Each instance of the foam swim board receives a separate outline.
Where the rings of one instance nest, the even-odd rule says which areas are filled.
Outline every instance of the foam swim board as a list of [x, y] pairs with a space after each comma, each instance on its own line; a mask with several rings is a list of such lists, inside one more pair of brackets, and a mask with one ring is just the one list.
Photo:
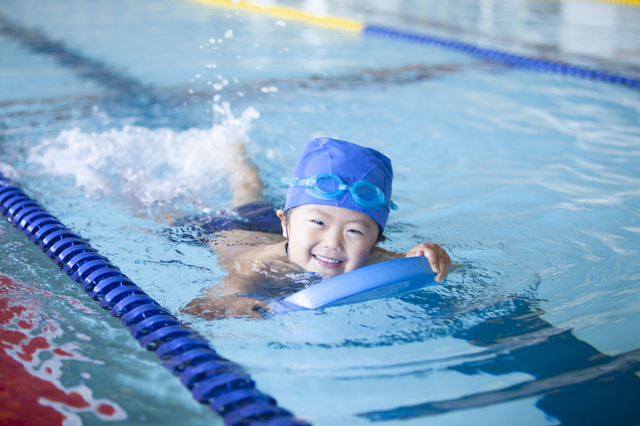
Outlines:
[[277, 314], [301, 310], [308, 310], [361, 302], [404, 294], [436, 283], [434, 279], [436, 275], [432, 270], [425, 257], [412, 257], [389, 261], [372, 265], [339, 275], [321, 282], [291, 295], [284, 299], [273, 304], [272, 311]]

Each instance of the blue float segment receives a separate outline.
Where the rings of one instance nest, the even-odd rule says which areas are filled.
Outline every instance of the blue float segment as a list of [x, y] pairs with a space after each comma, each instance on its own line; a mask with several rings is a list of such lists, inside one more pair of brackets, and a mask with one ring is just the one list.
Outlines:
[[[87, 292], [91, 294], [95, 288], [96, 285], [100, 283], [104, 280], [109, 278], [116, 277], [123, 279], [128, 279], [119, 270], [109, 263], [104, 263], [105, 267], [99, 268], [94, 269], [80, 284], [83, 289]], [[132, 286], [137, 287], [134, 283], [128, 280], [130, 282], [124, 284]], [[106, 293], [111, 292], [104, 289], [105, 297], [106, 299]]]
[[34, 213], [43, 213], [39, 205], [35, 203], [31, 206], [27, 206], [19, 211], [18, 213], [12, 216], [11, 223], [18, 227], [21, 231], [22, 229], [21, 224], [24, 218]]
[[167, 315], [157, 315], [148, 318], [131, 327], [130, 332], [134, 338], [139, 339], [150, 334], [154, 331], [158, 330], [164, 327], [171, 325], [180, 325], [179, 321], [176, 320], [173, 316]]
[[31, 238], [32, 242], [37, 243], [43, 250], [42, 239], [51, 233], [61, 231], [64, 227], [58, 220], [54, 219], [45, 218], [43, 219], [34, 221], [32, 225], [26, 230], [31, 234]]
[[31, 222], [27, 228], [22, 231], [35, 243], [38, 242], [40, 238], [48, 233], [60, 228], [64, 226], [56, 219], [52, 217], [42, 217]]
[[115, 288], [109, 292], [102, 298], [100, 302], [100, 306], [105, 309], [110, 309], [116, 305], [120, 301], [129, 296], [135, 296], [137, 295], [148, 296], [145, 292], [138, 287], [134, 285], [124, 285]]
[[30, 209], [37, 208], [38, 204], [36, 203], [28, 197], [20, 197], [24, 199], [17, 203], [12, 203], [11, 207], [7, 211], [5, 214], [10, 217], [11, 222], [15, 224], [19, 221], [19, 218], [24, 214], [20, 211], [30, 211]]
[[[21, 192], [17, 192], [12, 196], [7, 198], [6, 202], [3, 203], [4, 209], [4, 214], [11, 218], [14, 213], [15, 213], [16, 207], [26, 202], [30, 201], [30, 198]], [[13, 219], [9, 219], [10, 221]]]
[[[163, 315], [167, 314], [167, 311], [158, 305], [153, 305], [149, 304], [147, 305], [141, 305], [136, 307], [132, 309], [121, 317], [122, 324], [128, 327], [134, 325], [146, 318], [156, 315]], [[93, 289], [95, 290], [98, 286]]]
[[[25, 200], [26, 195], [18, 188], [8, 188], [8, 190], [3, 191], [0, 195], [0, 204], [3, 214], [5, 214], [13, 204]], [[11, 220], [10, 216], [7, 217]]]
[[110, 263], [103, 258], [101, 259], [89, 260], [83, 263], [76, 269], [74, 273], [70, 275], [71, 279], [77, 282], [81, 282], [92, 272], [97, 269], [102, 268], [108, 267]]
[[48, 233], [40, 239], [39, 246], [45, 252], [49, 250], [53, 244], [63, 239], [68, 238], [77, 238], [77, 236], [73, 233], [67, 229], [58, 227], [58, 229], [54, 231]]
[[[54, 262], [66, 272], [71, 268], [75, 266], [74, 263], [68, 264], [74, 257], [84, 253], [94, 253], [98, 254], [96, 250], [86, 245], [74, 245], [64, 249], [58, 254], [54, 260]], [[74, 270], [72, 273], [76, 271]]]
[[[129, 279], [125, 277], [121, 274], [115, 275], [106, 277], [104, 276], [100, 276], [101, 280], [97, 282], [97, 278], [95, 284], [88, 294], [92, 299], [97, 300], [101, 299], [108, 293], [115, 288], [126, 285], [135, 286], [135, 284]], [[101, 273], [102, 271], [96, 271]]]
[[276, 405], [276, 401], [272, 398], [263, 394], [255, 389], [240, 389], [218, 396], [210, 405], [215, 411], [220, 412], [227, 411], [228, 406], [230, 412], [233, 405], [242, 403], [250, 399], [256, 401], [260, 400], [272, 405]]
[[120, 317], [131, 310], [141, 305], [151, 304], [159, 306], [159, 304], [153, 299], [147, 295], [137, 294], [128, 296], [121, 300], [115, 305], [112, 307], [110, 312], [112, 316]]
[[160, 359], [167, 360], [172, 358], [182, 353], [199, 348], [208, 348], [209, 346], [208, 342], [202, 338], [186, 336], [188, 337], [181, 337], [166, 343], [156, 350], [156, 354]]
[[1, 206], [8, 197], [13, 195], [10, 194], [20, 193], [24, 195], [23, 191], [19, 187], [14, 185], [6, 179], [0, 176], [0, 204]]
[[272, 311], [277, 314], [293, 311], [314, 309], [360, 302], [387, 297], [392, 297], [419, 289], [437, 283], [434, 281], [435, 275], [425, 257], [410, 257], [372, 265], [333, 277], [291, 295], [272, 306]]
[[21, 217], [19, 223], [15, 224], [21, 231], [24, 231], [34, 220], [47, 217], [48, 218], [55, 219], [51, 214], [46, 211], [39, 208]]
[[264, 403], [252, 404], [238, 408], [228, 413], [224, 412], [223, 416], [226, 421], [232, 424], [238, 423], [243, 419], [249, 419], [257, 422], [270, 419], [277, 416], [291, 416], [291, 413], [279, 407], [263, 402]]
[[211, 348], [196, 348], [172, 357], [170, 360], [164, 362], [163, 366], [175, 374], [179, 374], [187, 368], [191, 366], [195, 366], [210, 360], [219, 360], [223, 358]]
[[212, 376], [199, 383], [199, 384], [192, 389], [192, 395], [198, 402], [205, 403], [209, 403], [219, 394], [238, 389], [250, 388], [254, 388], [255, 384], [247, 373], [230, 372]]
[[[62, 265], [61, 264], [62, 271], [70, 275], [73, 275], [81, 265], [89, 261], [94, 260], [101, 260], [107, 262], [107, 258], [93, 250], [89, 251], [82, 249], [80, 253], [76, 254]], [[65, 253], [66, 249], [60, 253], [60, 257]]]
[[211, 377], [219, 375], [222, 373], [226, 373], [238, 370], [237, 366], [225, 360], [209, 360], [197, 365], [186, 368], [179, 374], [180, 381], [186, 386], [191, 389], [198, 383]]
[[139, 339], [139, 345], [147, 349], [154, 351], [163, 344], [177, 338], [186, 336], [199, 337], [198, 333], [181, 325], [169, 325], [154, 331], [147, 335], [146, 335]]
[[77, 238], [74, 234], [73, 236], [66, 236], [65, 238], [58, 240], [47, 249], [45, 253], [48, 257], [54, 259], [55, 263], [55, 258], [68, 247], [76, 245], [76, 246], [80, 245], [85, 246], [85, 243]]

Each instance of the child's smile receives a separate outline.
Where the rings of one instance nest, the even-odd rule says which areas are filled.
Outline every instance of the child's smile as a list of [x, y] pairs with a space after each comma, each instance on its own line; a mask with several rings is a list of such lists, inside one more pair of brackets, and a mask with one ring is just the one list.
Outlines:
[[334, 259], [315, 254], [311, 254], [319, 264], [323, 267], [327, 268], [332, 269], [340, 267], [343, 262], [344, 264], [344, 260]]
[[[332, 206], [310, 204], [297, 207], [290, 216], [289, 223], [283, 223], [283, 235], [288, 238], [288, 255], [289, 259], [307, 271], [316, 272], [330, 276], [334, 276], [360, 268], [366, 265], [370, 254], [378, 238], [379, 228], [376, 222], [365, 214], [348, 209]], [[284, 217], [283, 211], [280, 218]]]

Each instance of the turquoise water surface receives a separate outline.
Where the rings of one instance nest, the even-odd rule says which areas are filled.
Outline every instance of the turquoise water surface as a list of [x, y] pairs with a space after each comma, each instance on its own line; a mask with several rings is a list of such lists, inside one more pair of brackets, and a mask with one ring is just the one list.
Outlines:
[[[407, 425], [473, 425], [640, 424], [640, 260], [640, 91], [625, 86], [497, 65], [453, 50], [342, 31], [188, 1], [78, 1], [6, 0], [0, 4], [0, 159], [21, 172], [24, 190], [107, 257], [155, 299], [208, 338], [219, 353], [245, 367], [261, 389], [299, 417], [318, 425], [398, 424]], [[401, 208], [390, 216], [384, 248], [403, 252], [423, 240], [441, 244], [459, 266], [444, 284], [394, 298], [256, 320], [243, 319], [203, 320], [180, 311], [204, 289], [219, 284], [225, 274], [209, 249], [168, 238], [162, 211], [182, 215], [212, 212], [230, 205], [229, 178], [224, 172], [226, 145], [243, 141], [267, 185], [266, 196], [276, 207], [283, 204], [285, 191], [279, 179], [290, 175], [305, 143], [318, 136], [335, 137], [376, 148], [392, 158], [395, 174], [393, 199]], [[112, 420], [132, 424], [223, 424], [219, 416], [193, 401], [189, 392], [162, 366], [154, 354], [141, 349], [117, 320], [103, 311], [17, 230], [3, 220], [0, 226], [0, 273], [21, 285], [4, 296], [17, 306], [27, 306], [35, 325], [29, 336], [45, 336], [49, 343], [75, 355], [71, 359], [42, 348], [31, 361], [20, 361], [31, 375], [115, 407], [112, 417], [64, 404], [41, 403], [65, 414], [71, 424], [94, 424]], [[640, 8], [592, 1], [351, 1], [278, 1], [276, 3], [510, 51], [640, 77]], [[4, 342], [4, 351], [17, 361], [20, 349]], [[2, 325], [5, 330], [19, 329], [17, 320]]]

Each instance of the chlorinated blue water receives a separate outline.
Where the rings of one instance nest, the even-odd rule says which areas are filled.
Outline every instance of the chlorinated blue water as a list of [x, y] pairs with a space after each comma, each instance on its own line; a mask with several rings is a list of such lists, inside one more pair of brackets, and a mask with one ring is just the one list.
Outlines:
[[[202, 333], [222, 355], [244, 366], [261, 389], [300, 417], [318, 425], [387, 424], [482, 425], [639, 424], [640, 364], [639, 300], [640, 92], [623, 86], [505, 67], [442, 48], [316, 27], [307, 24], [185, 1], [45, 2], [5, 1], [0, 7], [0, 116], [0, 158], [21, 172], [24, 189], [102, 253], [159, 302]], [[444, 284], [399, 297], [259, 320], [231, 319], [208, 321], [187, 316], [180, 310], [204, 289], [219, 285], [225, 274], [209, 250], [169, 238], [163, 212], [182, 215], [211, 212], [230, 204], [229, 179], [224, 172], [226, 145], [243, 141], [267, 185], [267, 198], [282, 206], [285, 191], [279, 180], [290, 174], [303, 146], [318, 135], [335, 137], [374, 147], [392, 158], [395, 172], [394, 200], [401, 208], [390, 216], [384, 248], [403, 252], [422, 240], [441, 243], [459, 266]], [[172, 424], [223, 424], [216, 414], [194, 402], [186, 389], [149, 353], [140, 349], [117, 320], [108, 316], [14, 228], [2, 222], [0, 272], [21, 285], [8, 299], [33, 313], [33, 337], [51, 320], [59, 332], [46, 335], [51, 348], [38, 351], [25, 369], [67, 392], [76, 391], [116, 408], [110, 418], [98, 410], [48, 403], [75, 423], [92, 424], [112, 420]], [[619, 72], [638, 78], [640, 57], [639, 8], [594, 2], [463, 1], [445, 5], [434, 2], [293, 2], [280, 3], [531, 55]], [[5, 343], [4, 350], [16, 360], [24, 350]], [[75, 356], [61, 356], [51, 349], [56, 345]], [[17, 318], [2, 329], [20, 329]], [[43, 371], [55, 363], [53, 378]]]

